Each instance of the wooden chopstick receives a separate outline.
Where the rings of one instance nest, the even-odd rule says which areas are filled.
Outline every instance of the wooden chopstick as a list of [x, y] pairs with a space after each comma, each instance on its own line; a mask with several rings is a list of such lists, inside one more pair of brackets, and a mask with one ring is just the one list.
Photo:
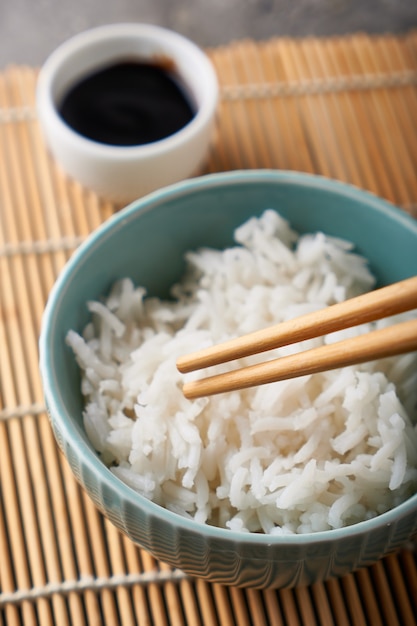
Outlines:
[[[178, 369], [183, 373], [222, 363], [354, 326], [417, 308], [417, 276], [415, 276], [332, 306], [226, 342], [179, 358], [177, 362]], [[277, 359], [184, 384], [183, 389], [185, 397], [192, 398], [235, 390], [322, 371], [396, 355], [417, 350], [417, 320], [411, 320], [360, 336]]]

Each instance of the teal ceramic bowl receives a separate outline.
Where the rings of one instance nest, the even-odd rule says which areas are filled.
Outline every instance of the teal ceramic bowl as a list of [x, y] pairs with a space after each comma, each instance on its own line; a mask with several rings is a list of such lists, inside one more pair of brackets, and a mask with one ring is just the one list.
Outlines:
[[106, 293], [112, 283], [120, 277], [129, 276], [137, 283], [146, 286], [151, 294], [166, 296], [170, 286], [183, 272], [183, 252], [201, 246], [225, 247], [231, 245], [233, 229], [250, 216], [259, 214], [266, 208], [276, 208], [300, 232], [322, 231], [351, 240], [368, 259], [381, 285], [417, 274], [417, 222], [384, 201], [350, 186], [310, 175], [262, 170], [212, 175], [183, 182], [156, 192], [126, 207], [93, 233], [68, 262], [51, 293], [44, 315], [40, 341], [40, 361], [46, 402], [55, 436], [77, 479], [103, 514], [132, 540], [159, 559], [192, 575], [217, 583], [258, 588], [278, 588], [309, 584], [345, 574], [375, 561], [400, 547], [417, 533], [417, 494], [396, 508], [376, 518], [345, 528], [311, 534], [279, 536], [233, 532], [187, 520], [143, 498], [117, 479], [98, 458], [83, 429], [79, 372], [72, 351], [64, 344], [68, 329], [81, 330], [88, 321], [85, 302]]

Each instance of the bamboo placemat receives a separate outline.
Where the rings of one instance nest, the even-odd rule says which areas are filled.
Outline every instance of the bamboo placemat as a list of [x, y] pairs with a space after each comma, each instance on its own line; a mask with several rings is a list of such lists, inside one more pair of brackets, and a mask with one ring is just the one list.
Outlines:
[[[340, 579], [293, 590], [265, 591], [241, 590], [193, 580], [155, 560], [129, 542], [102, 517], [78, 487], [55, 444], [44, 409], [38, 366], [37, 343], [44, 303], [59, 272], [77, 245], [118, 208], [67, 179], [47, 155], [37, 124], [34, 101], [37, 72], [32, 67], [12, 66], [0, 73], [0, 586], [0, 625], [148, 625], [167, 626], [171, 624], [249, 626], [396, 624], [410, 626], [417, 623], [417, 557], [412, 545], [372, 566]], [[266, 42], [241, 41], [209, 51], [221, 83], [221, 99], [214, 143], [204, 172], [265, 167], [313, 172], [347, 181], [389, 199], [417, 218], [417, 31], [401, 37], [356, 35], [344, 38], [295, 40], [279, 39]]]

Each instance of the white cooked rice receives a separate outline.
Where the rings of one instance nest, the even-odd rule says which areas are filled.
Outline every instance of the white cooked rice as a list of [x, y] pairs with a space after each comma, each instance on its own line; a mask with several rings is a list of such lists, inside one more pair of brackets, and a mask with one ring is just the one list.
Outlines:
[[[179, 375], [175, 362], [179, 355], [330, 305], [373, 288], [374, 280], [364, 259], [353, 252], [350, 243], [318, 233], [299, 237], [275, 211], [268, 210], [235, 230], [236, 247], [222, 251], [204, 249], [187, 253], [188, 271], [181, 282], [173, 287], [173, 302], [146, 297], [145, 290], [126, 278], [118, 281], [105, 301], [87, 304], [94, 317], [81, 336], [70, 330], [67, 339], [82, 370], [82, 389], [86, 402], [83, 420], [89, 439], [113, 472], [137, 492], [169, 509], [198, 521], [245, 532], [305, 533], [342, 527], [380, 514], [409, 497], [417, 489], [417, 432], [410, 419], [417, 406], [417, 378], [416, 355], [407, 355], [192, 401], [183, 397], [182, 382], [198, 374]], [[344, 338], [390, 322], [386, 320], [275, 350], [271, 358]], [[265, 355], [240, 360], [240, 366], [266, 359]], [[210, 374], [229, 368], [225, 365], [210, 369]]]

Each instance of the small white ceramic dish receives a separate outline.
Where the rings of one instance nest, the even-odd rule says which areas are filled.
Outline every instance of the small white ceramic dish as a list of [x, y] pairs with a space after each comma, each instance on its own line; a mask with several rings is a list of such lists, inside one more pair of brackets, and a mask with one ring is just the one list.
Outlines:
[[[39, 120], [47, 143], [52, 154], [66, 173], [83, 185], [110, 199], [127, 202], [168, 184], [187, 178], [198, 172], [206, 156], [212, 133], [218, 97], [218, 87], [216, 74], [208, 57], [199, 47], [179, 34], [157, 26], [131, 23], [101, 26], [81, 33], [66, 41], [49, 56], [40, 71], [37, 88], [37, 108]], [[59, 104], [69, 88], [83, 78], [107, 65], [128, 60], [150, 62], [163, 57], [171, 63], [194, 104], [196, 113], [192, 120], [180, 130], [166, 138], [155, 142], [136, 146], [113, 146], [88, 139], [75, 131], [63, 120], [58, 111]]]

